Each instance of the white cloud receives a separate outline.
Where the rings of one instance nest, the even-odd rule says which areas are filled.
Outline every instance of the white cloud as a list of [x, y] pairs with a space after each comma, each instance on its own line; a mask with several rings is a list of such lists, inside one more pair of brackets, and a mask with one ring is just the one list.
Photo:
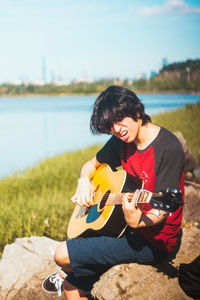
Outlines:
[[140, 9], [140, 13], [143, 15], [149, 16], [165, 14], [176, 13], [184, 14], [187, 13], [196, 13], [200, 14], [200, 8], [194, 8], [188, 5], [182, 0], [169, 0], [165, 2], [164, 6], [144, 6]]

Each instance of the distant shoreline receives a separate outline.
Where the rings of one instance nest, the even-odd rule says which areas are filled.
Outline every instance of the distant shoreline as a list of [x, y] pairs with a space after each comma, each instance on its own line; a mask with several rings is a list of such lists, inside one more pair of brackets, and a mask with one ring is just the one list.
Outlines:
[[[59, 94], [16, 94], [10, 95], [6, 94], [4, 95], [0, 95], [0, 98], [18, 98], [22, 97], [25, 98], [44, 97], [64, 97], [89, 96], [96, 96], [100, 94], [101, 92], [97, 93], [69, 93], [63, 94], [65, 93]], [[196, 92], [181, 91], [179, 92], [172, 91], [170, 92], [166, 91], [161, 92], [153, 91], [140, 91], [134, 90], [134, 91], [137, 95], [146, 94], [150, 94], [154, 95], [158, 94], [162, 95], [182, 95], [180, 94], [186, 95], [184, 94], [193, 95], [199, 95], [200, 97], [200, 91]]]

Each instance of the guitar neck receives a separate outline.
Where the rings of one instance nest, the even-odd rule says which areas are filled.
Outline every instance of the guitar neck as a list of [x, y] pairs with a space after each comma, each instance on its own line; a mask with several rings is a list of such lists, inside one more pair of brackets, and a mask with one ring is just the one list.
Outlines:
[[[161, 197], [162, 195], [162, 193], [153, 193], [149, 191], [142, 189], [139, 192], [139, 194], [137, 200], [137, 204], [139, 204], [150, 203], [150, 202], [152, 198]], [[122, 200], [123, 196], [125, 193], [110, 193], [106, 202], [106, 205], [118, 205], [122, 204]]]

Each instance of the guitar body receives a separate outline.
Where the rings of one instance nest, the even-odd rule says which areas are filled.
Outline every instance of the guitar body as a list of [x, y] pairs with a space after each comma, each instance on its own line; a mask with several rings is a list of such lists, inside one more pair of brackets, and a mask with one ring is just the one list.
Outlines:
[[94, 195], [94, 206], [89, 208], [85, 207], [76, 206], [71, 217], [68, 227], [67, 234], [69, 239], [80, 236], [86, 237], [104, 235], [118, 237], [122, 234], [126, 227], [127, 226], [124, 217], [121, 205], [105, 205], [107, 199], [110, 193], [114, 193], [133, 192], [136, 188], [133, 182], [128, 178], [127, 173], [123, 170], [121, 170], [114, 172], [111, 169], [107, 164], [102, 164], [96, 171], [94, 176], [92, 179], [92, 187]]

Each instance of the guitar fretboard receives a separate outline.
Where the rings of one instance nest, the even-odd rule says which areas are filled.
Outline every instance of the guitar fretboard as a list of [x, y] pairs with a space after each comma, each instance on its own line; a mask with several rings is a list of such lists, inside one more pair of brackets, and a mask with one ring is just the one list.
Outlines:
[[[122, 200], [124, 193], [105, 193], [105, 194], [102, 199], [102, 200], [104, 203], [104, 205], [118, 205], [122, 204]], [[141, 189], [138, 196], [137, 203], [137, 204], [141, 203], [142, 204], [146, 203], [150, 203], [152, 197], [159, 197], [162, 195], [159, 193], [155, 193], [153, 194], [152, 192], [142, 189]]]

